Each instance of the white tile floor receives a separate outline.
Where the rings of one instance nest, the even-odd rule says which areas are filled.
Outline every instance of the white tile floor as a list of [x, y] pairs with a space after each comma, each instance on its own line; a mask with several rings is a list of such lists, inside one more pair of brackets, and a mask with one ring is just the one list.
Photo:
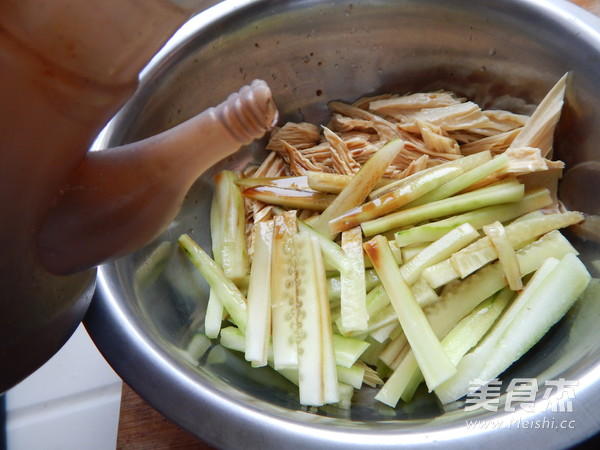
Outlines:
[[7, 438], [8, 450], [29, 450], [34, 449], [55, 450], [105, 450], [114, 449], [116, 445], [122, 382], [102, 357], [89, 337], [84, 327], [81, 324], [72, 337], [58, 353], [40, 369], [7, 393], [6, 400], [7, 412]]

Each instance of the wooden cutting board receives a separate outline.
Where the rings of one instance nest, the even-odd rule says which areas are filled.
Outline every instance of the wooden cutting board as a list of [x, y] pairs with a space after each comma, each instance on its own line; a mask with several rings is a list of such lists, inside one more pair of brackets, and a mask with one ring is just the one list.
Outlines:
[[[154, 409], [132, 391], [125, 383], [123, 387], [117, 443], [117, 450], [136, 450], [171, 449], [208, 450], [214, 448], [200, 441], [190, 434], [175, 425]], [[576, 4], [599, 16], [600, 16], [600, 0], [571, 0]]]
[[192, 435], [178, 427], [144, 401], [128, 386], [124, 382], [122, 394], [117, 443], [117, 450], [164, 450], [168, 449], [203, 450], [213, 449], [214, 448], [200, 441]]

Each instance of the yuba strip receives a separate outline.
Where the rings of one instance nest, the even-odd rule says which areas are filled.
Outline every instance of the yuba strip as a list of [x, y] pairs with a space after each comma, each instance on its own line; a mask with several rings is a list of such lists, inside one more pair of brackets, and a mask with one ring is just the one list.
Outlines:
[[326, 236], [330, 236], [335, 233], [331, 232], [329, 225], [330, 220], [363, 203], [376, 184], [387, 170], [393, 160], [404, 146], [404, 141], [397, 139], [388, 143], [372, 155], [369, 159], [353, 177], [331, 204], [324, 210], [314, 224], [314, 228], [319, 232]]
[[344, 334], [351, 331], [363, 331], [367, 329], [368, 317], [366, 302], [366, 291], [365, 272], [362, 242], [362, 232], [359, 226], [342, 232], [341, 241], [342, 249], [350, 261], [349, 269], [345, 270], [340, 273], [341, 286], [341, 313], [340, 330]]
[[273, 219], [274, 223], [271, 264], [271, 291], [272, 313], [272, 334], [274, 365], [276, 370], [284, 368], [298, 368], [297, 335], [297, 300], [296, 271], [296, 254], [294, 242], [294, 236], [297, 231], [295, 211], [290, 211], [277, 216]]
[[235, 183], [241, 188], [246, 188], [262, 186], [278, 187], [278, 188], [298, 190], [310, 190], [307, 177], [305, 174], [304, 176], [274, 177], [244, 178], [238, 178]]
[[364, 244], [365, 250], [371, 259], [394, 308], [404, 332], [414, 353], [429, 389], [432, 390], [455, 373], [455, 369], [444, 352], [438, 339], [431, 328], [423, 311], [415, 299], [410, 288], [404, 280], [396, 264], [385, 237], [379, 235]]
[[332, 194], [327, 194], [319, 192], [306, 191], [267, 186], [256, 186], [243, 189], [242, 193], [246, 197], [272, 205], [280, 206], [291, 209], [304, 209], [318, 211], [324, 211], [334, 202], [337, 197]]
[[[308, 185], [313, 190], [325, 193], [339, 194], [352, 178], [352, 175], [312, 171], [308, 171], [306, 176]], [[387, 178], [381, 178], [374, 187], [374, 189], [381, 188], [394, 181]]]
[[380, 217], [390, 212], [394, 211], [438, 187], [462, 173], [461, 169], [457, 167], [448, 167], [440, 166], [420, 177], [417, 177], [412, 183], [406, 183], [383, 194], [379, 197], [373, 199], [359, 206], [357, 206], [332, 219], [329, 224], [332, 232], [337, 233], [361, 224], [363, 222]]
[[246, 299], [241, 293], [235, 284], [225, 274], [222, 268], [187, 234], [184, 234], [179, 237], [178, 242], [180, 246], [185, 252], [193, 264], [199, 271], [216, 294], [226, 310], [230, 315], [232, 320], [241, 330], [245, 330], [247, 319], [247, 306]]
[[249, 284], [247, 296], [248, 320], [245, 337], [246, 341], [245, 350], [245, 360], [252, 362], [253, 366], [258, 367], [267, 365], [268, 349], [271, 333], [271, 259], [273, 235], [273, 220], [255, 223], [255, 236], [253, 258], [251, 267]]
[[541, 149], [542, 157], [551, 157], [550, 153], [553, 145], [553, 140], [555, 128], [559, 120], [563, 106], [568, 74], [568, 72], [557, 82], [540, 103], [530, 118], [510, 145], [508, 149], [514, 149], [524, 147], [532, 147]]
[[367, 237], [382, 233], [396, 228], [419, 223], [423, 221], [470, 211], [488, 206], [521, 201], [524, 195], [524, 185], [515, 180], [508, 180], [470, 192], [407, 209], [398, 211], [379, 218], [361, 223], [362, 231]]

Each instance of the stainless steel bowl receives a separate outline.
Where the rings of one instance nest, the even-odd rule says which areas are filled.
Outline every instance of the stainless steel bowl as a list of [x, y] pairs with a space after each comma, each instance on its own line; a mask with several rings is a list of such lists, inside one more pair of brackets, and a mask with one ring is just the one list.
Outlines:
[[[415, 0], [329, 1], [236, 0], [224, 2], [192, 19], [144, 71], [139, 91], [107, 128], [99, 146], [112, 146], [148, 136], [222, 101], [227, 95], [257, 77], [270, 83], [283, 120], [322, 122], [328, 118], [326, 103], [334, 99], [351, 101], [367, 93], [402, 92], [445, 87], [487, 105], [509, 106], [518, 111], [530, 110], [559, 77], [569, 70], [572, 74], [556, 152], [569, 165], [600, 158], [600, 20], [567, 2], [546, 0]], [[217, 447], [248, 448], [378, 448], [423, 446], [457, 448], [563, 448], [583, 440], [600, 430], [600, 416], [595, 412], [600, 398], [600, 306], [597, 301], [583, 301], [504, 377], [535, 377], [540, 381], [563, 378], [577, 381], [572, 412], [505, 410], [502, 397], [498, 412], [465, 411], [463, 400], [443, 408], [422, 391], [411, 404], [401, 404], [394, 410], [375, 403], [369, 390], [359, 393], [350, 411], [330, 407], [313, 414], [301, 409], [285, 382], [268, 369], [249, 370], [241, 357], [216, 345], [198, 360], [186, 352], [207, 297], [207, 286], [164, 241], [173, 243], [181, 232], [190, 232], [203, 246], [209, 246], [208, 209], [212, 192], [210, 179], [217, 169], [240, 166], [262, 157], [261, 143], [253, 144], [207, 171], [192, 188], [178, 217], [153, 245], [99, 268], [97, 293], [85, 322], [97, 345], [122, 378], [152, 405], [182, 427]], [[574, 240], [587, 262], [598, 256], [598, 247]], [[569, 420], [568, 428], [552, 429], [535, 422]], [[161, 261], [161, 254], [170, 259], [163, 271], [151, 269], [150, 261]], [[469, 429], [466, 420], [480, 420], [487, 424]], [[597, 195], [581, 187], [580, 196]], [[540, 389], [536, 405], [544, 405]], [[494, 429], [500, 419], [505, 425]]]

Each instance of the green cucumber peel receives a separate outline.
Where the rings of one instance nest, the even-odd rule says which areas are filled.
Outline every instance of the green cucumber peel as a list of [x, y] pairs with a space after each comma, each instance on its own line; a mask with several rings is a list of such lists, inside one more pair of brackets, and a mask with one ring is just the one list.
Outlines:
[[524, 185], [515, 180], [501, 182], [473, 191], [404, 210], [398, 211], [379, 218], [362, 223], [363, 234], [368, 237], [400, 227], [416, 224], [424, 221], [457, 214], [493, 205], [518, 202], [524, 197]]

